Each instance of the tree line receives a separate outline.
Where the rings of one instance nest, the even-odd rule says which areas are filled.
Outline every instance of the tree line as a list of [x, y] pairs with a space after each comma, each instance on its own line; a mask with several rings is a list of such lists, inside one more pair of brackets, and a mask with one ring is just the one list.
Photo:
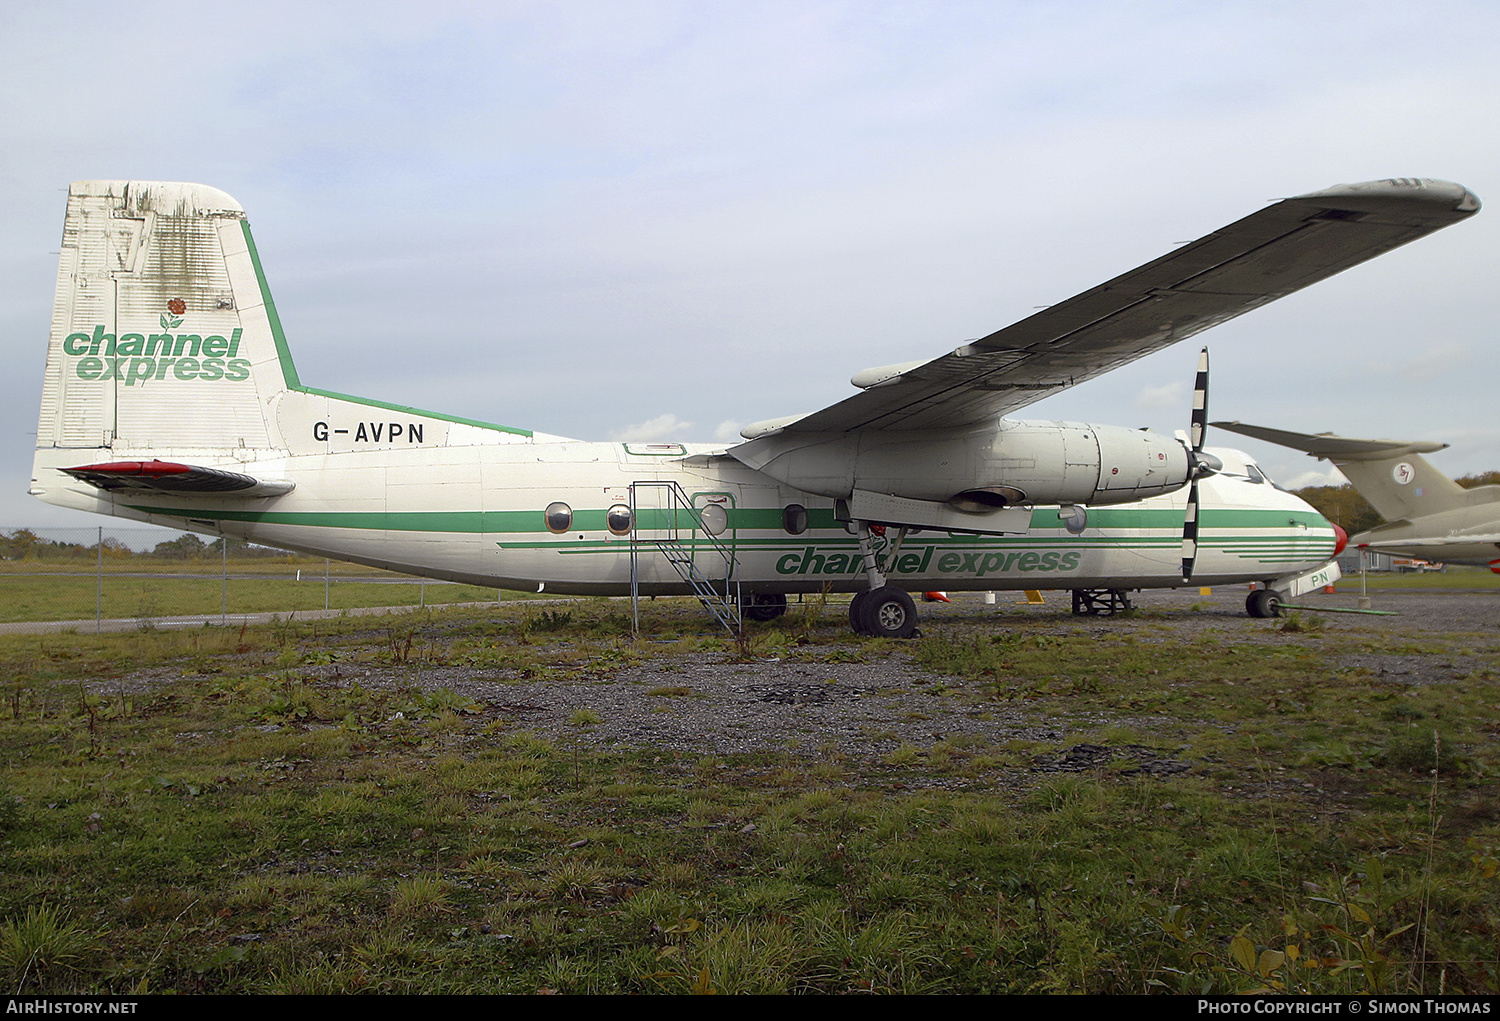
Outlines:
[[227, 540], [227, 555], [234, 560], [255, 559], [297, 562], [316, 560], [273, 548], [251, 544], [236, 538], [219, 538], [207, 543], [195, 533], [184, 533], [177, 538], [158, 543], [149, 550], [136, 551], [114, 537], [105, 537], [102, 541], [89, 544], [48, 539], [29, 529], [21, 528], [8, 533], [0, 532], [0, 559], [11, 561], [28, 561], [97, 560], [100, 556], [113, 562], [130, 559], [191, 561], [219, 559], [225, 555], [224, 546]]

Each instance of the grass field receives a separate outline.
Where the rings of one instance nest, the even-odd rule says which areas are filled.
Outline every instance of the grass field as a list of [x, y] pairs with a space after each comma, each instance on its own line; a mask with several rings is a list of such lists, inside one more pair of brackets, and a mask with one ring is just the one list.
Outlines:
[[[299, 583], [280, 579], [230, 579], [226, 590], [220, 579], [140, 578], [107, 579], [100, 614], [105, 618], [142, 618], [229, 613], [288, 612], [325, 609], [325, 594], [321, 579]], [[0, 582], [0, 621], [12, 622], [92, 619], [95, 615], [96, 590], [93, 578], [54, 578], [22, 585], [10, 577]], [[341, 581], [328, 588], [329, 609], [495, 601], [496, 590], [472, 586], [431, 583], [427, 585]]]
[[[142, 618], [229, 613], [281, 613], [326, 608], [323, 563], [297, 565], [259, 560], [231, 561], [226, 583], [216, 563], [159, 561], [138, 557], [105, 566], [101, 579], [88, 564], [0, 562], [0, 622], [92, 620], [97, 614], [105, 618]], [[346, 609], [382, 606], [410, 606], [495, 601], [496, 589], [421, 580], [371, 568], [341, 563], [333, 567], [327, 591], [328, 609]]]
[[[1403, 573], [1374, 572], [1366, 574], [1366, 583], [1369, 588], [1402, 589], [1460, 589], [1493, 590], [1500, 589], [1500, 575], [1484, 567], [1453, 565], [1440, 572]], [[1358, 572], [1350, 572], [1338, 584], [1339, 591], [1358, 592], [1361, 581]]]
[[[131, 993], [580, 992], [1496, 992], [1500, 970], [1500, 814], [1494, 798], [1500, 641], [1493, 633], [1355, 639], [1299, 622], [1235, 623], [1236, 633], [1184, 646], [1151, 614], [1103, 635], [1084, 623], [1042, 627], [1015, 616], [1000, 630], [924, 622], [927, 638], [906, 644], [851, 639], [836, 616], [790, 616], [729, 643], [668, 599], [650, 605], [645, 636], [632, 642], [618, 604], [584, 600], [560, 612], [529, 605], [263, 627], [0, 638], [0, 742], [7, 766], [0, 795], [0, 968], [13, 992]], [[591, 740], [599, 714], [578, 710], [561, 737], [536, 733], [516, 707], [417, 684], [425, 668], [465, 663], [499, 680], [553, 674], [606, 683], [627, 664], [677, 665], [702, 655], [776, 669], [913, 657], [914, 690], [947, 713], [1023, 713], [1069, 733], [993, 742], [938, 735], [871, 761], [852, 747], [739, 755]], [[1038, 773], [1034, 764], [1081, 740], [1194, 763], [1192, 770], [1155, 774], [1126, 759], [1075, 773]], [[1349, 659], [1373, 653], [1475, 666], [1455, 684], [1389, 683]], [[329, 672], [390, 671], [408, 681], [377, 686], [335, 680]], [[674, 699], [703, 697], [685, 683], [644, 693], [670, 714]]]

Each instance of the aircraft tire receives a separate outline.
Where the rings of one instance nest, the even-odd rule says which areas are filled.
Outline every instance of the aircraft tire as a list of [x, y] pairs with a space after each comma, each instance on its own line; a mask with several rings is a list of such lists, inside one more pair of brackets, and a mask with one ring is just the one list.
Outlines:
[[869, 592], [859, 607], [858, 614], [862, 626], [856, 628], [858, 633], [871, 637], [906, 639], [913, 637], [916, 632], [917, 618], [915, 604], [910, 595], [903, 590], [887, 585]]
[[780, 593], [750, 593], [745, 597], [742, 607], [742, 613], [745, 618], [757, 622], [768, 622], [783, 616], [787, 610], [787, 600], [785, 595]]
[[861, 611], [864, 603], [873, 590], [865, 588], [855, 594], [849, 608], [849, 621], [851, 628], [857, 635], [869, 637], [869, 633], [865, 630]]
[[1272, 618], [1281, 616], [1282, 601], [1281, 595], [1270, 589], [1259, 589], [1250, 593], [1246, 601], [1246, 610], [1248, 615], [1255, 618]]

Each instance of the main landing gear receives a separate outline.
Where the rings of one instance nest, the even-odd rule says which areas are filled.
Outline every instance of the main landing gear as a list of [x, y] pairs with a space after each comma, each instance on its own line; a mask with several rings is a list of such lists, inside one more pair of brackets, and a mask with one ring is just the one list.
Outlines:
[[889, 585], [860, 591], [851, 603], [849, 616], [851, 628], [860, 636], [902, 639], [915, 637], [917, 619], [914, 599], [904, 591]]
[[[857, 593], [850, 605], [849, 621], [854, 633], [866, 637], [906, 639], [918, 636], [916, 607], [912, 596], [905, 591], [887, 583], [871, 539], [871, 525], [861, 520], [856, 525], [862, 564], [870, 586]], [[787, 597], [782, 593], [749, 592], [743, 594], [740, 607], [743, 618], [757, 622], [770, 622], [787, 613]], [[886, 555], [886, 565], [892, 564], [908, 531], [901, 528]]]
[[[850, 605], [849, 617], [851, 628], [860, 636], [900, 639], [912, 638], [918, 634], [915, 603], [908, 593], [894, 586], [887, 584], [871, 541], [871, 530], [868, 522], [856, 522], [861, 558], [870, 587], [857, 593]], [[893, 563], [908, 530], [902, 527], [887, 554], [887, 563]]]
[[780, 593], [747, 593], [742, 600], [741, 610], [744, 617], [755, 622], [768, 622], [784, 615], [787, 610], [787, 597]]

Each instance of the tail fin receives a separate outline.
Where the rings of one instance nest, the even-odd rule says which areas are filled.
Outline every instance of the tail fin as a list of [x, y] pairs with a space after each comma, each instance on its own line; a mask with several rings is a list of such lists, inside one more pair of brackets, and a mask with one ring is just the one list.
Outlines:
[[[214, 478], [211, 467], [277, 462], [252, 474], [276, 473], [287, 456], [424, 447], [527, 442], [532, 432], [304, 387], [298, 379], [241, 205], [219, 190], [197, 184], [91, 181], [72, 184], [69, 194], [39, 423], [32, 492], [45, 500], [100, 511], [93, 488], [121, 483], [121, 464], [169, 465], [194, 470], [193, 479]], [[262, 496], [282, 490], [261, 485], [241, 495]]]
[[1466, 507], [1475, 502], [1473, 494], [1436, 469], [1419, 454], [1445, 449], [1448, 444], [1423, 441], [1364, 440], [1336, 436], [1330, 433], [1310, 435], [1230, 422], [1219, 422], [1213, 426], [1305, 452], [1311, 456], [1328, 460], [1340, 469], [1354, 487], [1386, 521], [1391, 522]]
[[288, 386], [277, 341], [280, 326], [261, 280], [243, 209], [227, 194], [201, 185], [121, 182], [77, 182], [70, 188], [38, 432], [38, 447], [71, 448], [235, 449], [266, 452], [286, 447], [266, 408]]

